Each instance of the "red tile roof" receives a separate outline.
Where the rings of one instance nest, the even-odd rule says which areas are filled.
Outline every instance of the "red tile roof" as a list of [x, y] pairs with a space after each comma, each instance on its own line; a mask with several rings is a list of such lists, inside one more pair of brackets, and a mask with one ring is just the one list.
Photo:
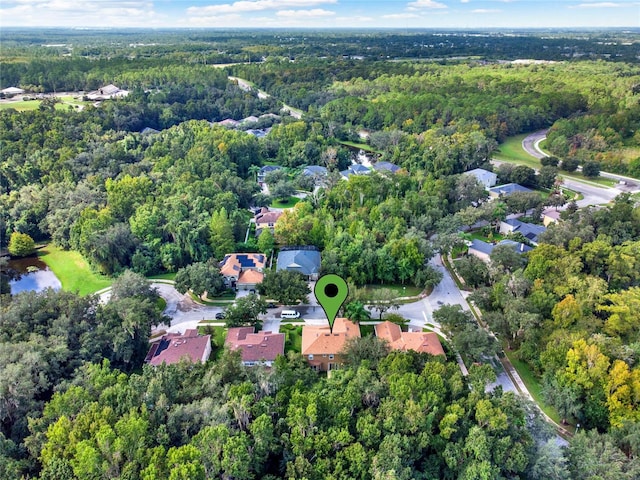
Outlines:
[[446, 355], [437, 335], [432, 332], [402, 332], [400, 326], [391, 322], [386, 321], [379, 324], [375, 325], [376, 336], [387, 341], [392, 349], [404, 351], [413, 350], [420, 353], [428, 353], [432, 355]]
[[211, 351], [210, 340], [210, 335], [200, 336], [195, 329], [190, 329], [183, 334], [175, 333], [170, 333], [162, 336], [160, 340], [152, 345], [144, 361], [154, 366], [161, 365], [162, 363], [171, 364], [178, 363], [181, 359], [185, 358], [193, 362], [205, 362], [208, 358]]
[[328, 325], [324, 326], [319, 326], [305, 325], [302, 330], [302, 355], [306, 355], [337, 354], [341, 352], [348, 338], [361, 337], [359, 325], [345, 318], [336, 318], [333, 327], [333, 331], [331, 331]]
[[285, 335], [280, 333], [262, 332], [254, 333], [254, 327], [238, 327], [229, 329], [227, 335], [225, 343], [233, 350], [241, 349], [243, 362], [274, 361], [278, 355], [284, 355], [284, 349]]
[[261, 283], [263, 281], [264, 273], [253, 270], [245, 270], [239, 275], [237, 283], [239, 285], [253, 285]]
[[234, 253], [232, 254], [227, 254], [222, 261], [220, 271], [223, 276], [238, 277], [241, 271], [253, 269], [261, 271], [264, 269], [266, 261], [265, 255], [260, 253]]

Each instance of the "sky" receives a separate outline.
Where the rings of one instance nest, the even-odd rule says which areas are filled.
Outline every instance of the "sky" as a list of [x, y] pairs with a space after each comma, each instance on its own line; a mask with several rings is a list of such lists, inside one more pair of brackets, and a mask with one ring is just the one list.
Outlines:
[[274, 28], [510, 28], [613, 27], [640, 27], [640, 0], [552, 0], [397, 0], [393, 1], [359, 0], [170, 0], [0, 0], [0, 26], [59, 27], [116, 27]]

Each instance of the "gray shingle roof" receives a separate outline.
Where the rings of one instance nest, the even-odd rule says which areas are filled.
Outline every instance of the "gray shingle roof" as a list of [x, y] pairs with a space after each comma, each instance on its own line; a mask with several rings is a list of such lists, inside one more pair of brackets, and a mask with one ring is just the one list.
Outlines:
[[316, 250], [280, 250], [277, 261], [277, 270], [285, 270], [283, 269], [297, 271], [305, 275], [313, 275], [319, 273], [321, 263], [320, 252]]

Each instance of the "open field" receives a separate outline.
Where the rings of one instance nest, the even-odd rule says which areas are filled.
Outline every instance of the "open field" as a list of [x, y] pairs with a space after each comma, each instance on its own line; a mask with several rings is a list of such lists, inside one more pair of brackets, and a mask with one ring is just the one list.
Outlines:
[[[13, 100], [11, 101], [4, 101], [0, 102], [0, 110], [13, 109], [20, 111], [26, 111], [35, 110], [39, 108], [41, 100], [29, 100], [25, 101], [21, 100]], [[68, 110], [70, 106], [76, 108], [82, 107], [91, 103], [92, 102], [85, 102], [76, 99], [72, 95], [57, 97], [61, 102], [55, 104], [55, 108], [58, 110]]]
[[270, 207], [273, 208], [291, 208], [300, 201], [301, 201], [301, 199], [297, 197], [289, 197], [289, 198], [286, 202], [282, 202], [279, 200], [275, 200], [271, 203]]
[[111, 285], [113, 278], [102, 275], [93, 271], [81, 254], [75, 251], [67, 251], [50, 244], [38, 251], [39, 258], [47, 264], [60, 281], [64, 290], [75, 292], [81, 295], [88, 295]]

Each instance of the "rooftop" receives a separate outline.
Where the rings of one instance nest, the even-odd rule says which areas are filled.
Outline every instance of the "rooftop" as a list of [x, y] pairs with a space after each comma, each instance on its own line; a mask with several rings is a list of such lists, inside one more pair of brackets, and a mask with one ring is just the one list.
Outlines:
[[387, 341], [393, 350], [407, 351], [412, 350], [421, 353], [427, 353], [433, 355], [446, 355], [437, 335], [432, 332], [402, 332], [400, 326], [391, 322], [386, 321], [379, 324], [375, 325], [376, 336]]
[[171, 364], [179, 363], [184, 358], [192, 362], [200, 362], [204, 363], [210, 354], [210, 335], [200, 336], [195, 329], [189, 329], [184, 334], [174, 333], [170, 333], [161, 337], [160, 341], [153, 343], [144, 361], [154, 366], [161, 365], [162, 363]]
[[278, 255], [276, 270], [284, 270], [284, 269], [297, 271], [305, 275], [313, 275], [319, 273], [321, 264], [320, 252], [316, 249], [299, 249], [284, 250], [282, 248]]
[[262, 270], [265, 266], [266, 259], [264, 254], [258, 253], [235, 253], [226, 255], [220, 264], [220, 271], [223, 276], [237, 276], [239, 272], [248, 269], [255, 269]]
[[285, 335], [280, 333], [262, 332], [254, 333], [254, 327], [229, 328], [225, 343], [233, 350], [242, 350], [242, 362], [274, 361], [278, 355], [283, 355], [284, 351]]
[[507, 183], [509, 184], [500, 185], [490, 188], [489, 191], [491, 193], [498, 196], [504, 196], [512, 194], [518, 192], [530, 192], [534, 191], [528, 188], [527, 188], [515, 183]]
[[333, 331], [327, 326], [305, 325], [302, 330], [302, 355], [338, 354], [342, 351], [348, 338], [361, 338], [359, 325], [345, 318], [336, 318], [333, 325]]

